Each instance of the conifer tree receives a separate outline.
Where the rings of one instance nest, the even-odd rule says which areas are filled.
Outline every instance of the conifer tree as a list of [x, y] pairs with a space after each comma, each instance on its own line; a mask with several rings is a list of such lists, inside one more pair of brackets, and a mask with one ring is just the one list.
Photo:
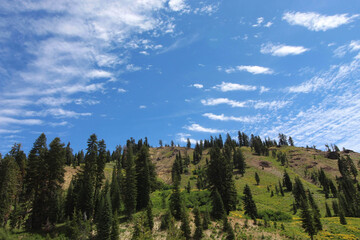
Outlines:
[[292, 191], [292, 192], [294, 196], [297, 206], [300, 206], [302, 198], [303, 199], [307, 199], [305, 190], [303, 185], [299, 177], [297, 177], [296, 176], [294, 185]]
[[226, 240], [233, 240], [235, 239], [235, 235], [232, 227], [228, 221], [228, 220], [227, 216], [224, 216], [223, 223], [223, 231], [227, 233]]
[[112, 218], [112, 214], [110, 197], [110, 193], [109, 192], [102, 196], [101, 205], [102, 205], [100, 209], [101, 209], [97, 226], [97, 239], [102, 240], [110, 240], [111, 234]]
[[331, 211], [326, 201], [325, 203], [326, 213], [325, 217], [332, 217]]
[[246, 165], [244, 156], [241, 150], [242, 149], [236, 149], [234, 152], [233, 159], [233, 163], [235, 168], [239, 170], [239, 173], [243, 176], [245, 172]]
[[317, 231], [317, 229], [314, 222], [313, 216], [312, 216], [306, 196], [304, 197], [306, 198], [301, 198], [300, 201], [301, 212], [300, 215], [302, 222], [302, 227], [304, 228], [305, 232], [309, 235], [312, 240], [313, 238], [313, 236], [316, 235]]
[[116, 210], [114, 214], [113, 214], [111, 230], [110, 240], [119, 240], [119, 230], [118, 215]]
[[191, 238], [191, 231], [190, 227], [189, 218], [187, 211], [184, 205], [182, 205], [181, 216], [181, 224], [180, 228], [186, 240], [192, 239]]
[[344, 212], [342, 208], [340, 208], [339, 212], [339, 216], [340, 222], [342, 225], [346, 225], [347, 223]]
[[103, 180], [105, 179], [104, 170], [105, 168], [107, 155], [106, 150], [106, 145], [104, 140], [100, 140], [98, 143], [98, 156], [96, 159], [96, 170], [95, 189], [95, 199], [99, 193], [102, 186]]
[[154, 226], [154, 223], [152, 209], [152, 203], [150, 200], [146, 209], [147, 220], [147, 224], [150, 230], [151, 232]]
[[207, 230], [210, 223], [210, 215], [208, 210], [207, 207], [203, 214], [203, 229], [206, 230]]
[[279, 180], [279, 183], [278, 183], [281, 195], [282, 196], [284, 196], [284, 193], [283, 188]]
[[117, 170], [116, 166], [114, 166], [112, 176], [112, 180], [110, 186], [110, 192], [111, 202], [113, 213], [116, 212], [120, 211], [121, 205], [121, 196], [119, 179], [118, 175], [122, 174], [120, 173], [121, 169], [119, 170]]
[[136, 158], [136, 181], [137, 201], [136, 206], [137, 210], [145, 209], [148, 205], [150, 200], [150, 191], [151, 185], [150, 187], [149, 165], [149, 158], [148, 147], [144, 145], [143, 145], [140, 150]]
[[284, 171], [283, 180], [283, 184], [286, 188], [287, 191], [291, 192], [292, 190], [292, 183], [290, 177], [286, 171]]
[[257, 172], [255, 172], [255, 177], [256, 183], [258, 186], [260, 182], [260, 178]]
[[339, 214], [339, 207], [337, 201], [333, 200], [332, 203], [332, 207], [334, 212], [334, 216], [338, 216]]
[[230, 159], [226, 159], [218, 147], [216, 147], [211, 149], [210, 154], [210, 162], [208, 168], [208, 178], [212, 189], [216, 188], [220, 195], [222, 199], [226, 213], [230, 211], [235, 209], [238, 202], [236, 189], [235, 188], [235, 184], [233, 178], [233, 168]]
[[196, 240], [200, 240], [203, 236], [203, 224], [201, 220], [199, 208], [196, 206], [193, 211], [194, 215], [194, 221], [196, 228], [194, 235], [194, 239]]
[[137, 192], [136, 185], [137, 187], [136, 178], [136, 173], [133, 154], [132, 147], [128, 147], [126, 155], [126, 160], [125, 169], [126, 173], [125, 180], [125, 186], [124, 199], [125, 211], [128, 218], [131, 218], [133, 213], [135, 213], [136, 207]]
[[15, 203], [15, 198], [18, 187], [18, 177], [20, 173], [19, 168], [13, 157], [7, 155], [4, 159], [0, 160], [0, 226], [4, 228], [7, 222], [7, 217], [10, 213], [12, 205]]
[[321, 217], [320, 211], [312, 196], [312, 195], [309, 190], [308, 193], [308, 198], [312, 213], [314, 224], [315, 227], [317, 231], [323, 230], [322, 229], [322, 224], [320, 219]]
[[215, 188], [212, 192], [211, 194], [212, 198], [212, 210], [211, 214], [214, 219], [222, 219], [225, 214], [225, 211], [222, 199], [217, 189]]
[[180, 220], [181, 216], [182, 206], [182, 200], [180, 191], [179, 186], [179, 182], [177, 181], [175, 181], [172, 191], [172, 193], [169, 200], [170, 200], [169, 205], [170, 211], [172, 215], [175, 219]]
[[68, 217], [72, 217], [73, 212], [75, 207], [74, 196], [74, 184], [72, 179], [71, 181], [67, 191], [65, 205], [65, 216]]
[[256, 205], [253, 199], [252, 200], [252, 196], [250, 188], [246, 183], [246, 185], [244, 188], [244, 206], [245, 214], [252, 218], [255, 222], [256, 220], [257, 214], [257, 210]]

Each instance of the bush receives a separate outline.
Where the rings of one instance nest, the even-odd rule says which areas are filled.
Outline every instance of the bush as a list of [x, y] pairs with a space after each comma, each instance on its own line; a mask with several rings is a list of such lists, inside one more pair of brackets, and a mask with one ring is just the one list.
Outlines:
[[258, 214], [258, 218], [263, 219], [265, 219], [273, 221], [288, 221], [292, 219], [291, 215], [290, 215], [287, 213], [279, 211], [275, 211], [271, 210], [267, 209], [269, 210], [259, 211]]

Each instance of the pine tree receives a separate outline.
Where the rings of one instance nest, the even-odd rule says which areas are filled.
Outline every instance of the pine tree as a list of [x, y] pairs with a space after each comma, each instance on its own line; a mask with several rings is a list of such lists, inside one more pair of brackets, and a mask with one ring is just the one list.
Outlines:
[[111, 230], [110, 240], [119, 240], [119, 227], [117, 211], [116, 210], [114, 214], [113, 214]]
[[308, 198], [310, 205], [313, 217], [314, 223], [315, 226], [317, 231], [323, 230], [322, 229], [322, 224], [320, 219], [321, 217], [320, 211], [312, 196], [312, 195], [309, 190], [308, 193]]
[[137, 187], [136, 178], [136, 173], [133, 154], [132, 147], [127, 148], [126, 158], [125, 171], [126, 171], [125, 182], [124, 203], [125, 207], [125, 211], [128, 218], [131, 218], [133, 213], [135, 213], [136, 207], [137, 192], [136, 185]]
[[44, 217], [43, 214], [44, 213], [43, 208], [45, 204], [45, 200], [42, 189], [46, 189], [46, 183], [43, 177], [47, 175], [46, 157], [48, 149], [46, 143], [46, 137], [44, 133], [42, 133], [35, 142], [33, 147], [29, 154], [27, 167], [26, 172], [25, 180], [26, 184], [27, 198], [33, 199], [32, 210], [30, 216], [28, 220], [28, 226], [32, 229], [40, 229], [42, 225]]
[[175, 181], [170, 198], [169, 206], [172, 216], [174, 216], [175, 219], [180, 220], [181, 216], [182, 206], [182, 200], [180, 191], [179, 186], [179, 182], [177, 181]]
[[326, 213], [325, 217], [332, 217], [331, 211], [326, 201], [325, 203]]
[[210, 162], [208, 168], [208, 178], [212, 189], [216, 188], [220, 195], [222, 199], [226, 213], [230, 211], [235, 209], [238, 202], [236, 189], [235, 184], [233, 178], [233, 168], [230, 159], [226, 159], [218, 147], [216, 147], [211, 149], [210, 154]]
[[255, 172], [255, 179], [258, 186], [260, 182], [260, 178], [257, 172]]
[[210, 223], [210, 215], [208, 209], [206, 208], [205, 212], [203, 214], [203, 229], [206, 230], [207, 230]]
[[339, 216], [340, 222], [342, 225], [346, 225], [347, 223], [344, 212], [342, 208], [340, 208], [339, 212]]
[[100, 140], [98, 143], [98, 156], [96, 159], [96, 170], [95, 189], [95, 198], [97, 198], [97, 196], [99, 193], [102, 186], [102, 184], [105, 178], [104, 172], [106, 161], [107, 156], [106, 149], [106, 145], [104, 140]]
[[18, 187], [18, 178], [20, 171], [18, 166], [13, 157], [7, 155], [4, 159], [0, 160], [0, 226], [5, 227], [7, 221], [7, 217], [10, 213], [12, 205], [15, 203], [15, 198]]
[[241, 150], [242, 149], [236, 149], [234, 152], [233, 159], [233, 163], [235, 168], [239, 170], [239, 172], [243, 177], [244, 175], [246, 166], [245, 159], [245, 158]]
[[339, 207], [337, 201], [333, 200], [332, 203], [332, 207], [334, 212], [334, 216], [338, 216], [339, 214]]
[[286, 188], [287, 191], [291, 192], [292, 190], [292, 183], [290, 177], [286, 171], [284, 171], [283, 180], [283, 184]]
[[184, 205], [182, 206], [181, 215], [181, 224], [180, 228], [186, 240], [189, 240], [191, 237], [191, 231], [189, 221], [189, 217]]
[[150, 230], [151, 232], [154, 226], [154, 223], [152, 209], [152, 204], [150, 200], [146, 209], [147, 219], [147, 223]]
[[136, 181], [137, 201], [136, 206], [137, 210], [145, 209], [148, 205], [150, 200], [150, 186], [149, 165], [149, 154], [148, 149], [149, 148], [144, 145], [143, 145], [140, 150], [137, 156], [135, 161], [136, 165]]
[[292, 191], [292, 192], [294, 196], [297, 206], [300, 206], [302, 198], [303, 199], [307, 199], [305, 190], [303, 185], [299, 177], [297, 177], [296, 176], [294, 185]]
[[284, 193], [283, 188], [279, 180], [279, 183], [278, 183], [281, 195], [282, 196], [284, 196]]
[[111, 235], [112, 217], [112, 213], [110, 197], [110, 193], [109, 192], [102, 196], [101, 205], [101, 211], [99, 216], [99, 220], [97, 226], [97, 231], [98, 229], [97, 235], [97, 239], [102, 240], [110, 240]]
[[200, 240], [203, 236], [203, 224], [201, 220], [199, 208], [196, 206], [193, 211], [194, 215], [194, 220], [196, 228], [194, 235], [194, 239], [196, 240]]
[[256, 220], [257, 214], [257, 210], [256, 205], [253, 199], [252, 200], [252, 196], [250, 188], [246, 183], [246, 185], [244, 188], [244, 206], [245, 214], [252, 218], [255, 222]]
[[111, 202], [113, 213], [115, 212], [119, 212], [121, 207], [121, 199], [120, 184], [118, 180], [120, 178], [117, 176], [121, 174], [121, 170], [117, 170], [116, 166], [114, 166], [112, 176], [112, 180], [110, 186], [110, 192]]
[[301, 198], [300, 202], [301, 210], [300, 216], [302, 221], [302, 227], [304, 228], [305, 232], [307, 232], [311, 239], [313, 239], [313, 236], [316, 235], [317, 231], [311, 211], [306, 197], [305, 198]]
[[225, 212], [223, 202], [219, 193], [217, 189], [215, 188], [212, 192], [211, 194], [212, 198], [212, 210], [211, 214], [214, 219], [222, 219], [225, 214]]

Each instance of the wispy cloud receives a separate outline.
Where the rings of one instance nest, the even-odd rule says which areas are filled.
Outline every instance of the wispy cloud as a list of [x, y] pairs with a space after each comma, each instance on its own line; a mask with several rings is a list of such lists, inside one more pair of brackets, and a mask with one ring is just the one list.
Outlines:
[[139, 109], [144, 109], [148, 107], [145, 105], [141, 105], [140, 104]]
[[203, 84], [196, 83], [189, 86], [194, 87], [199, 89], [202, 89], [204, 87]]
[[246, 102], [242, 102], [231, 100], [227, 98], [209, 98], [211, 99], [201, 100], [201, 103], [206, 106], [214, 106], [222, 104], [226, 104], [231, 106], [232, 107], [244, 107], [246, 106]]
[[39, 125], [43, 124], [43, 121], [39, 119], [19, 119], [8, 117], [0, 117], [0, 126], [6, 126], [11, 124], [18, 125]]
[[360, 51], [360, 40], [353, 40], [348, 44], [347, 44], [340, 46], [334, 50], [334, 56], [339, 57], [344, 57], [347, 53], [352, 52], [356, 52]]
[[289, 55], [298, 55], [310, 50], [311, 49], [306, 48], [302, 46], [292, 46], [280, 44], [279, 45], [275, 45], [271, 43], [266, 43], [268, 44], [262, 44], [260, 52], [264, 54], [270, 54], [274, 56], [278, 56], [281, 57]]
[[259, 115], [255, 116], [241, 116], [237, 117], [233, 116], [226, 116], [223, 114], [218, 115], [211, 113], [206, 113], [202, 115], [212, 120], [225, 121], [233, 121], [245, 123], [253, 123], [263, 121], [267, 118], [264, 116]]
[[168, 3], [171, 10], [178, 12], [178, 11], [185, 12], [189, 12], [189, 6], [187, 5], [185, 0], [170, 0]]
[[220, 130], [211, 128], [207, 128], [195, 123], [189, 126], [185, 126], [184, 128], [190, 131], [200, 132], [211, 133], [219, 133], [224, 132], [224, 130]]
[[256, 86], [244, 85], [239, 84], [235, 83], [228, 83], [222, 82], [222, 83], [213, 87], [213, 88], [223, 92], [234, 91], [240, 91], [238, 90], [245, 91], [253, 91], [257, 89], [257, 87]]
[[188, 138], [189, 139], [191, 143], [192, 144], [196, 144], [198, 141], [192, 138], [191, 139], [191, 134], [179, 133], [177, 135], [177, 140], [183, 143], [187, 143]]
[[353, 21], [360, 16], [358, 14], [354, 15], [345, 14], [327, 15], [322, 15], [318, 13], [314, 12], [287, 12], [283, 15], [282, 19], [288, 22], [289, 24], [303, 26], [312, 31], [325, 31], [339, 27], [339, 26], [353, 22]]
[[239, 71], [245, 71], [256, 75], [259, 74], [273, 74], [274, 72], [272, 69], [265, 67], [253, 65], [252, 66], [248, 65], [241, 65], [239, 66], [226, 68], [220, 67], [218, 67], [219, 72], [220, 71], [224, 71], [229, 74], [232, 73]]

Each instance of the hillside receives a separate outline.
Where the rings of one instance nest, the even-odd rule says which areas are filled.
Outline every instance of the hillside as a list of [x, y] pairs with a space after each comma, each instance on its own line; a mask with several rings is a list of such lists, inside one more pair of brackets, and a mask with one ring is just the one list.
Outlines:
[[[286, 191], [284, 196], [275, 193], [271, 198], [271, 189], [275, 192], [275, 188], [281, 180], [285, 169], [293, 181], [296, 175], [301, 178], [306, 188], [310, 189], [320, 209], [324, 230], [319, 233], [318, 237], [322, 238], [341, 239], [360, 239], [360, 219], [356, 218], [347, 218], [348, 224], [344, 226], [340, 224], [338, 217], [329, 217], [325, 218], [325, 201], [331, 206], [333, 198], [326, 199], [319, 184], [312, 181], [311, 175], [322, 168], [328, 177], [335, 180], [336, 176], [340, 176], [337, 164], [337, 160], [327, 158], [327, 152], [310, 148], [293, 147], [288, 146], [284, 147], [270, 149], [285, 152], [288, 158], [288, 166], [283, 166], [274, 158], [270, 156], [259, 156], [254, 154], [249, 147], [242, 147], [247, 166], [246, 171], [243, 177], [234, 170], [234, 177], [237, 190], [240, 197], [246, 183], [250, 186], [258, 211], [271, 210], [275, 211], [279, 210], [292, 216], [292, 220], [278, 223], [276, 229], [271, 223], [271, 227], [266, 228], [250, 224], [249, 228], [243, 228], [246, 220], [243, 210], [230, 212], [230, 218], [239, 235], [248, 236], [255, 236], [255, 239], [265, 236], [266, 239], [284, 239], [296, 236], [296, 239], [307, 239], [308, 235], [302, 230], [299, 214], [299, 212], [293, 216], [292, 205], [294, 198], [292, 194]], [[206, 166], [206, 158], [210, 158], [208, 150], [204, 150], [201, 160], [197, 165], [192, 164], [193, 150], [182, 147], [160, 147], [150, 149], [150, 155], [153, 163], [155, 164], [158, 177], [167, 184], [171, 184], [171, 169], [175, 159], [176, 155], [180, 152], [182, 156], [189, 156], [191, 161], [188, 173], [182, 175], [181, 182], [181, 188], [186, 196], [185, 188], [189, 181], [193, 192], [199, 191], [196, 187], [196, 176], [193, 171]], [[207, 230], [207, 236], [212, 239], [216, 239], [221, 238], [221, 231], [218, 231], [221, 222], [213, 225], [212, 230]], [[360, 154], [353, 152], [340, 152], [341, 156], [350, 155], [357, 167], [360, 159]], [[158, 208], [159, 213], [163, 211], [158, 200], [160, 192], [155, 192], [152, 196], [155, 208]], [[260, 184], [257, 186], [254, 176], [256, 171], [260, 177]], [[284, 231], [279, 225], [283, 223]], [[129, 237], [128, 230], [124, 234]]]

